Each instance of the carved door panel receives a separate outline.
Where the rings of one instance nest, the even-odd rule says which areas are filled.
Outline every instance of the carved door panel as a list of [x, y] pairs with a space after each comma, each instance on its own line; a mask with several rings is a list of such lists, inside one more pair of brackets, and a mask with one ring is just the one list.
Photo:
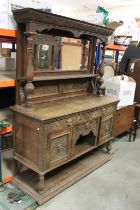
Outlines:
[[65, 162], [69, 159], [70, 155], [71, 141], [71, 133], [70, 129], [67, 129], [63, 131], [59, 131], [51, 133], [49, 137], [49, 153], [50, 167], [52, 167], [56, 166]]
[[111, 116], [109, 116], [105, 118], [102, 119], [101, 124], [100, 130], [99, 141], [98, 143], [100, 144], [107, 141], [107, 140], [111, 138], [112, 134], [113, 119], [113, 118], [112, 114]]

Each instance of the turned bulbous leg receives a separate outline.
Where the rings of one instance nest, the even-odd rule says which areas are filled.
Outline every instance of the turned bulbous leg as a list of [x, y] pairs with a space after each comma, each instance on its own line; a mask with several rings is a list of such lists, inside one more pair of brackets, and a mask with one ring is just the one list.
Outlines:
[[44, 175], [39, 175], [39, 186], [38, 187], [40, 191], [42, 191], [46, 188], [45, 187]]

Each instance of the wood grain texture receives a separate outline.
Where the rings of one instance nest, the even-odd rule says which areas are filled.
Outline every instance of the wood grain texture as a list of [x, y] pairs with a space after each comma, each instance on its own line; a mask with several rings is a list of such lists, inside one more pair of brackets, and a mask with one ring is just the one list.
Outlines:
[[[14, 111], [19, 112], [23, 114], [28, 116], [33, 117], [40, 120], [46, 120], [53, 119], [58, 117], [62, 117], [66, 115], [74, 114], [88, 110], [97, 109], [97, 107], [104, 108], [104, 115], [106, 115], [109, 109], [110, 111], [108, 112], [112, 112], [114, 111], [116, 107], [115, 104], [116, 104], [118, 100], [115, 99], [110, 97], [101, 97], [95, 96], [92, 94], [88, 94], [88, 95], [76, 97], [70, 97], [66, 99], [53, 101], [51, 102], [43, 103], [39, 105], [36, 105], [33, 106], [32, 109], [27, 109], [17, 105], [12, 108]], [[112, 106], [114, 103], [114, 109], [113, 106]], [[39, 109], [38, 110], [38, 106], [39, 106]]]
[[116, 111], [114, 118], [113, 128], [112, 135], [115, 137], [127, 131], [129, 131], [132, 126], [133, 120], [134, 120], [135, 112], [135, 104], [136, 106], [135, 102], [133, 105], [128, 105], [130, 106], [123, 107], [117, 110]]

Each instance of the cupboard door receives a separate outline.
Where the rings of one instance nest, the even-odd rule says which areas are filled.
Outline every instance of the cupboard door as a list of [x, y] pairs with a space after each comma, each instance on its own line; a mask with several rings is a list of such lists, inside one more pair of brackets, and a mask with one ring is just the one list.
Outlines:
[[135, 104], [125, 107], [123, 107], [117, 110], [114, 117], [113, 130], [113, 136], [115, 137], [121, 134], [126, 131], [130, 131], [128, 130], [132, 127], [133, 119], [134, 121], [134, 116]]
[[111, 116], [113, 115], [109, 116], [105, 118], [102, 119], [101, 124], [100, 130], [99, 141], [98, 143], [100, 144], [107, 141], [108, 140], [112, 137], [112, 132], [113, 120], [113, 116]]
[[53, 167], [63, 163], [68, 160], [70, 156], [71, 140], [71, 133], [69, 129], [66, 129], [68, 130], [54, 132], [50, 134], [49, 141], [49, 151], [50, 167]]

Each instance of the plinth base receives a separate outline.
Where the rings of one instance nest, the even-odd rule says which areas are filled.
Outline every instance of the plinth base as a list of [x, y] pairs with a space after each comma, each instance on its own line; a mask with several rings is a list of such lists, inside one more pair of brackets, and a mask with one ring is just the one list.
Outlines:
[[93, 151], [65, 165], [64, 166], [54, 170], [45, 175], [45, 190], [40, 192], [38, 189], [39, 179], [39, 178], [38, 174], [30, 170], [26, 171], [23, 172], [17, 175], [14, 179], [14, 183], [26, 193], [33, 197], [40, 205], [47, 201], [53, 197], [79, 180], [105, 163], [111, 159], [110, 155], [101, 151]]

